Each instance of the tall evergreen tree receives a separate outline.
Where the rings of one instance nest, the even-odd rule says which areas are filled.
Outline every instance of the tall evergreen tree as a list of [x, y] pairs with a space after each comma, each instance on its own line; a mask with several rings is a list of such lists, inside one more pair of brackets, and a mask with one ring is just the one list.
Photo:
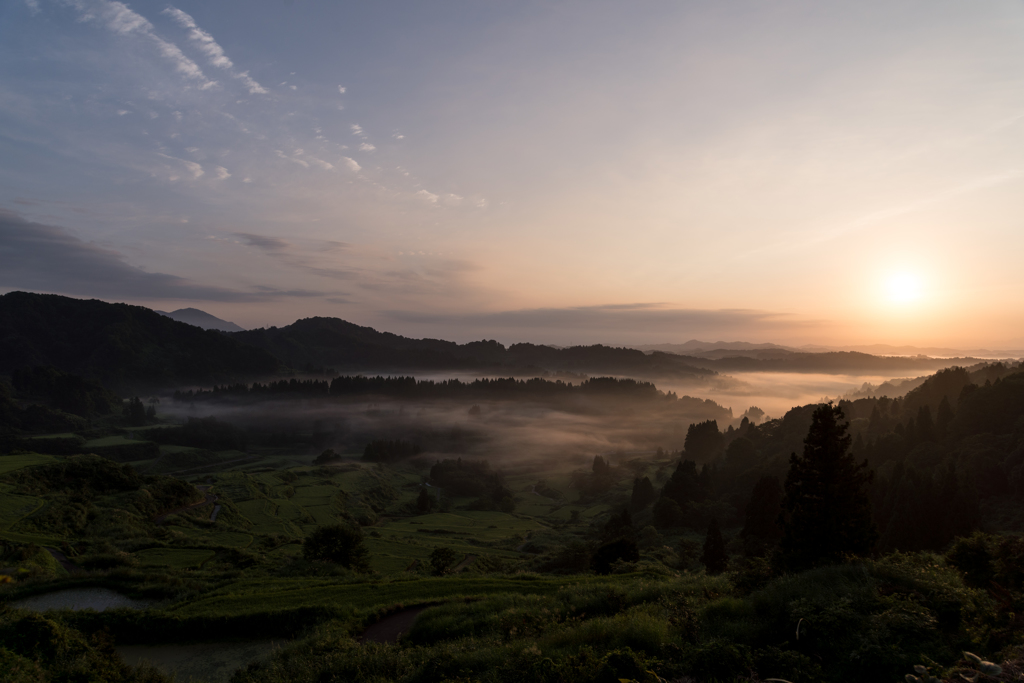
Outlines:
[[630, 506], [633, 510], [637, 511], [641, 510], [657, 499], [657, 494], [648, 476], [641, 478], [635, 478], [632, 492]]
[[688, 458], [698, 461], [707, 461], [716, 456], [722, 447], [724, 438], [720, 431], [716, 420], [709, 420], [703, 422], [690, 424], [688, 428], [684, 443], [684, 449]]
[[761, 556], [778, 543], [782, 535], [782, 530], [778, 523], [783, 493], [779, 480], [774, 476], [765, 476], [758, 481], [754, 488], [746, 508], [746, 522], [739, 535], [743, 541], [745, 554], [749, 556]]
[[717, 518], [713, 518], [709, 524], [700, 560], [705, 566], [707, 573], [713, 575], [720, 574], [726, 570], [728, 565], [728, 558], [723, 537], [721, 533]]
[[923, 442], [930, 441], [934, 441], [936, 436], [935, 431], [935, 427], [929, 406], [924, 405], [919, 408], [917, 418], [917, 428], [918, 440]]
[[954, 414], [947, 397], [944, 395], [938, 406], [936, 420], [936, 428], [937, 436], [941, 439], [946, 437], [949, 425], [953, 421]]
[[871, 517], [868, 487], [873, 477], [866, 461], [858, 464], [849, 452], [851, 441], [841, 408], [830, 403], [819, 406], [813, 413], [811, 427], [805, 440], [803, 456], [791, 455], [789, 472], [785, 484], [782, 521], [784, 531], [779, 558], [786, 568], [797, 570], [841, 561], [845, 555], [869, 553], [876, 541], [877, 533]]

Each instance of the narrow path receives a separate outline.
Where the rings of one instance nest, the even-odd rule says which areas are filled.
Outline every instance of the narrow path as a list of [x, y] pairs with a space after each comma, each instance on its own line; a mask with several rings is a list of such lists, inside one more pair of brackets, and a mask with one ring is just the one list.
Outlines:
[[211, 514], [210, 519], [211, 522], [216, 522], [217, 517], [221, 508], [221, 505], [215, 505]]
[[54, 548], [48, 547], [43, 547], [69, 574], [84, 573], [84, 570], [71, 562], [62, 552]]
[[452, 573], [460, 571], [474, 562], [478, 557], [477, 555], [473, 554], [467, 554], [462, 562], [461, 562], [451, 569]]
[[189, 510], [201, 507], [214, 502], [218, 500], [218, 496], [214, 494], [206, 494], [205, 499], [201, 502], [169, 511], [155, 518], [154, 521], [157, 525], [163, 523], [166, 518], [172, 515], [180, 513]]
[[367, 642], [388, 643], [396, 643], [402, 635], [410, 629], [421, 612], [425, 610], [429, 605], [404, 609], [387, 616], [368, 627], [359, 638], [360, 645]]

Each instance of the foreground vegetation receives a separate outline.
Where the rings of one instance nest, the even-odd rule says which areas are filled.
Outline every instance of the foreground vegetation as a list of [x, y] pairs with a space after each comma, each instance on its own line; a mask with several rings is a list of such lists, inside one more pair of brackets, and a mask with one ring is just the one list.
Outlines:
[[[262, 431], [209, 417], [169, 422], [156, 401], [127, 400], [120, 411], [102, 413], [113, 399], [103, 387], [43, 369], [19, 374], [16, 392], [0, 383], [0, 576], [0, 662], [10, 681], [163, 681], [165, 673], [124, 664], [114, 646], [281, 638], [289, 644], [234, 674], [233, 681], [556, 681], [681, 680], [896, 681], [920, 666], [947, 680], [981, 669], [963, 651], [1006, 664], [1004, 674], [989, 666], [982, 675], [1012, 681], [1024, 640], [1024, 507], [1018, 498], [1024, 445], [1024, 374], [1005, 366], [941, 372], [901, 399], [863, 399], [834, 406], [806, 406], [759, 425], [746, 417], [723, 430], [711, 419], [690, 424], [680, 449], [604, 453], [582, 462], [489, 461], [472, 439], [453, 432], [417, 442], [415, 435], [383, 434], [361, 443], [327, 430]], [[31, 595], [84, 588], [110, 588], [140, 601], [139, 608], [32, 613], [11, 606]], [[367, 627], [403, 614], [419, 616], [398, 642], [360, 642]], [[476, 404], [459, 408], [469, 419], [484, 420]]]

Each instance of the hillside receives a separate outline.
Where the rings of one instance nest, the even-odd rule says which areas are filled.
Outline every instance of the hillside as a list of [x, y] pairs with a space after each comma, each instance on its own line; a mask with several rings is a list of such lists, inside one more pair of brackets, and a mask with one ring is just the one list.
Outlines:
[[235, 332], [245, 330], [242, 327], [232, 322], [224, 320], [199, 309], [193, 308], [183, 308], [171, 312], [157, 311], [156, 312], [178, 321], [199, 327], [206, 330], [212, 329], [227, 332]]
[[515, 344], [507, 348], [496, 341], [481, 341], [464, 344], [434, 339], [413, 339], [356, 325], [336, 318], [314, 317], [299, 320], [289, 326], [265, 328], [233, 333], [232, 338], [267, 351], [294, 368], [331, 367], [339, 370], [386, 372], [441, 369], [481, 370], [504, 373], [545, 371], [554, 372], [562, 371], [601, 374], [624, 374], [636, 377], [688, 377], [716, 374], [712, 371], [696, 367], [681, 357], [663, 353], [645, 354], [638, 350], [597, 345], [584, 347], [557, 348], [532, 344]]
[[19, 367], [46, 366], [98, 380], [116, 391], [135, 391], [162, 386], [241, 379], [275, 372], [281, 364], [265, 351], [247, 346], [219, 332], [206, 330], [174, 320], [144, 307], [51, 295], [12, 292], [0, 297], [0, 373], [9, 374]]

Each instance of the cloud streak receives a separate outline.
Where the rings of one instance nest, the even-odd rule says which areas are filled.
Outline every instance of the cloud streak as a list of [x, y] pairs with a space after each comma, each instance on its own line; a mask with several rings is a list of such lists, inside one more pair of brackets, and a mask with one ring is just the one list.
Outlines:
[[199, 89], [210, 89], [217, 83], [207, 78], [200, 67], [180, 50], [176, 45], [161, 38], [154, 31], [154, 26], [146, 18], [132, 10], [124, 3], [113, 0], [69, 0], [68, 4], [78, 10], [82, 21], [101, 23], [114, 33], [121, 36], [138, 35], [152, 42], [163, 57], [174, 64], [176, 71], [189, 79], [199, 81]]
[[62, 227], [31, 222], [14, 212], [0, 208], [0, 288], [111, 298], [118, 300], [186, 300], [237, 303], [267, 302], [294, 297], [304, 298], [322, 296], [322, 292], [303, 290], [282, 290], [269, 287], [258, 287], [251, 291], [241, 291], [205, 285], [175, 275], [148, 272], [127, 263], [123, 254], [83, 241]]
[[243, 82], [251, 94], [268, 94], [268, 90], [262, 86], [254, 79], [250, 77], [248, 71], [242, 72], [235, 72], [233, 63], [222, 48], [209, 33], [199, 28], [192, 16], [177, 8], [171, 6], [162, 11], [169, 16], [179, 25], [187, 31], [188, 38], [197, 49], [205, 55], [213, 66], [229, 71], [233, 77]]

